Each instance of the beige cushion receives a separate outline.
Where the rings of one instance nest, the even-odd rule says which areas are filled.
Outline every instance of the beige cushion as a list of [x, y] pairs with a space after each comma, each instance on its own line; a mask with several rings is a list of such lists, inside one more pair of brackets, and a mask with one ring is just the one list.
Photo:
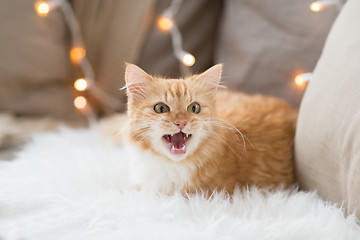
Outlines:
[[77, 119], [78, 115], [76, 111], [73, 107], [73, 98], [71, 92], [66, 84], [70, 73], [70, 66], [68, 58], [68, 46], [67, 31], [60, 11], [53, 11], [48, 17], [44, 18], [37, 16], [34, 7], [35, 1], [27, 0], [5, 0], [1, 2], [0, 15], [0, 110], [7, 110], [19, 115], [29, 114], [30, 115], [49, 115], [62, 118], [71, 119]]
[[343, 202], [349, 213], [357, 208], [357, 215], [360, 216], [360, 24], [360, 0], [349, 0], [338, 17], [329, 35], [322, 55], [315, 69], [313, 78], [307, 89], [301, 105], [297, 128], [295, 147], [297, 176], [302, 187], [309, 189], [315, 189], [324, 198], [340, 204]]
[[329, 30], [338, 12], [336, 7], [317, 13], [311, 12], [309, 8], [312, 0], [226, 0], [217, 49], [217, 62], [224, 62], [223, 80], [230, 88], [237, 89], [250, 93], [262, 93], [276, 96], [286, 99], [294, 106], [298, 106], [303, 93], [303, 89], [297, 88], [293, 81], [296, 75], [301, 72], [311, 72], [320, 56], [323, 45]]

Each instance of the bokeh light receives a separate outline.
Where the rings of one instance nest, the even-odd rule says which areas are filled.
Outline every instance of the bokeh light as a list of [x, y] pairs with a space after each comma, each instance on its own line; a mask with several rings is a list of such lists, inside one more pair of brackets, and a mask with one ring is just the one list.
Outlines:
[[72, 61], [72, 62], [77, 63], [78, 63], [85, 57], [86, 53], [85, 49], [82, 47], [75, 47], [71, 49], [70, 53], [70, 57]]
[[187, 66], [193, 66], [195, 62], [195, 58], [192, 54], [188, 53], [187, 53], [183, 55], [182, 59], [182, 63]]
[[78, 109], [84, 109], [86, 107], [87, 103], [87, 102], [86, 98], [82, 96], [79, 96], [75, 98], [74, 101], [74, 106]]
[[172, 19], [164, 15], [162, 15], [158, 18], [157, 23], [157, 24], [160, 30], [165, 31], [170, 31], [173, 26], [173, 22]]
[[310, 9], [314, 12], [319, 12], [321, 10], [321, 6], [318, 2], [314, 2], [310, 5]]
[[39, 16], [47, 16], [50, 11], [50, 7], [48, 3], [44, 1], [39, 1], [35, 3], [35, 7], [36, 11]]
[[88, 85], [86, 80], [82, 78], [78, 79], [74, 82], [74, 88], [78, 91], [83, 91], [87, 89]]

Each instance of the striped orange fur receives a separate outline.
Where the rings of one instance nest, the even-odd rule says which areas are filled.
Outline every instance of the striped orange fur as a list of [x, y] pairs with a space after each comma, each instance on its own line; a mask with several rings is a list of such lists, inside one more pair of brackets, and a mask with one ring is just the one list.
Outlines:
[[[284, 101], [276, 98], [257, 95], [251, 96], [236, 92], [218, 89], [222, 68], [222, 64], [216, 65], [200, 75], [195, 75], [182, 79], [166, 79], [149, 75], [135, 65], [127, 64], [126, 77], [128, 100], [128, 124], [126, 128], [126, 142], [135, 148], [134, 158], [138, 157], [139, 161], [131, 165], [130, 172], [137, 172], [136, 180], [133, 185], [140, 188], [145, 187], [152, 182], [152, 188], [170, 193], [175, 190], [186, 192], [194, 192], [200, 190], [207, 190], [224, 189], [230, 193], [238, 186], [256, 185], [262, 187], [290, 186], [295, 182], [293, 156], [293, 145], [297, 112]], [[191, 103], [199, 104], [200, 108], [193, 107], [189, 110]], [[161, 113], [155, 111], [155, 105], [161, 103], [157, 107]], [[185, 139], [179, 139], [175, 136], [180, 136]], [[193, 112], [201, 109], [198, 113]]]

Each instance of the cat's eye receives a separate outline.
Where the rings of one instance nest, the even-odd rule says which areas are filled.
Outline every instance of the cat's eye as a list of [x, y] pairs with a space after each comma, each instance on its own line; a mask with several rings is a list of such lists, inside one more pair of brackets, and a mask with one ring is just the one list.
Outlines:
[[200, 105], [197, 103], [194, 102], [190, 104], [187, 108], [187, 110], [188, 112], [197, 114], [200, 113], [201, 109]]
[[154, 110], [155, 112], [160, 114], [163, 113], [169, 112], [170, 110], [169, 106], [168, 106], [164, 103], [159, 103], [154, 106]]

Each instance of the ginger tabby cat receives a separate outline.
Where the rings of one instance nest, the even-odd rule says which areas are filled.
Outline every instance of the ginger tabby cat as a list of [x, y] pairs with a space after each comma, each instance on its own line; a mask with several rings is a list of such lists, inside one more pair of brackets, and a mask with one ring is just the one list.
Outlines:
[[224, 189], [231, 194], [236, 186], [243, 187], [250, 185], [272, 188], [279, 186], [290, 186], [295, 182], [293, 156], [293, 145], [297, 112], [284, 101], [271, 97], [256, 95], [252, 96], [224, 90], [218, 90], [222, 69], [222, 64], [216, 65], [199, 75], [195, 75], [182, 79], [167, 79], [151, 76], [135, 65], [127, 64], [125, 80], [128, 98], [128, 111], [127, 124], [125, 125], [115, 119], [113, 123], [124, 127], [122, 144], [132, 157], [129, 161], [129, 173], [132, 187], [171, 194], [174, 191], [178, 191], [192, 193], [200, 190], [211, 191]]

